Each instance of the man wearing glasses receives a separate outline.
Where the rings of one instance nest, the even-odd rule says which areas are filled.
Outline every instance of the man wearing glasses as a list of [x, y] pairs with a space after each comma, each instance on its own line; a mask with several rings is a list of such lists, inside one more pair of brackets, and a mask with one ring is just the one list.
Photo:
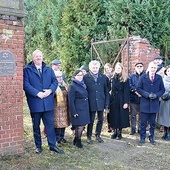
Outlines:
[[130, 135], [134, 135], [136, 132], [136, 128], [137, 116], [138, 114], [138, 134], [140, 131], [140, 99], [141, 95], [136, 91], [138, 82], [140, 78], [144, 73], [143, 63], [141, 62], [137, 62], [135, 65], [135, 72], [133, 73], [129, 76], [130, 90], [130, 111], [131, 115], [130, 119], [131, 125], [131, 130]]

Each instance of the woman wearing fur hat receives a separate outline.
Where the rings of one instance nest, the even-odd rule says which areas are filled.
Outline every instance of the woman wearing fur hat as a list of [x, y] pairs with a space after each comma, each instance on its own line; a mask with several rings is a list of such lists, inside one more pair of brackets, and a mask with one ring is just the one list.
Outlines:
[[56, 137], [56, 140], [59, 145], [62, 141], [62, 143], [66, 143], [67, 142], [64, 137], [65, 133], [65, 128], [69, 126], [70, 122], [69, 118], [68, 101], [68, 86], [63, 80], [63, 76], [62, 78], [63, 73], [60, 71], [54, 71], [55, 74], [58, 81], [58, 86], [55, 92], [54, 96], [55, 100], [54, 113], [54, 121]]

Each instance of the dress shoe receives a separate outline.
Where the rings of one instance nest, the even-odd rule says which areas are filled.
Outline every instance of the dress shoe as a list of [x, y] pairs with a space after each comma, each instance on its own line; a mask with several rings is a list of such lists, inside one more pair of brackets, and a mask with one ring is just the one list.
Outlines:
[[87, 137], [87, 143], [89, 144], [93, 144], [93, 142], [91, 138], [92, 137]]
[[36, 153], [39, 154], [42, 152], [42, 148], [41, 147], [37, 147], [36, 149]]
[[149, 139], [149, 140], [152, 145], [156, 145], [156, 141], [155, 143], [154, 139]]
[[53, 151], [57, 153], [60, 153], [61, 154], [65, 152], [57, 147], [51, 148], [50, 146], [50, 151]]
[[121, 140], [122, 138], [122, 134], [121, 133], [117, 135], [116, 140]]
[[114, 132], [112, 136], [111, 134], [111, 139], [116, 139], [117, 135], [118, 134]]
[[144, 140], [140, 140], [139, 142], [139, 146], [143, 146], [145, 143], [145, 141]]
[[104, 142], [99, 135], [96, 135], [96, 140], [100, 143], [104, 143]]

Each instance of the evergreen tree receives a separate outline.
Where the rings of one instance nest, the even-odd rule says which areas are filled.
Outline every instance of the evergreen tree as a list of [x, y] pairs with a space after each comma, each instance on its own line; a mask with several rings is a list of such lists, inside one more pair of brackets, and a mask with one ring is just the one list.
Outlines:
[[165, 36], [170, 35], [170, 23], [169, 25], [170, 17], [170, 0], [117, 0], [109, 0], [107, 6], [109, 19], [112, 24], [112, 26], [114, 29], [119, 27], [120, 30], [125, 28], [127, 32], [128, 30], [131, 36], [132, 35], [139, 35], [143, 38], [145, 38], [153, 45], [158, 48], [160, 48], [162, 44], [162, 41]]
[[103, 39], [105, 37], [98, 37], [102, 34], [100, 33], [105, 33], [107, 30], [108, 21], [106, 17], [105, 10], [103, 6], [104, 1], [100, 0], [94, 0], [88, 1], [84, 0], [80, 1], [79, 0], [75, 0], [73, 1], [69, 1], [69, 4], [65, 5], [63, 9], [62, 18], [60, 26], [60, 42], [58, 50], [60, 55], [60, 57], [64, 66], [65, 70], [70, 77], [72, 73], [72, 71], [76, 69], [74, 66], [74, 64], [77, 68], [84, 64], [86, 65], [89, 63], [90, 59], [90, 52], [91, 42], [94, 37], [99, 40], [99, 39]]

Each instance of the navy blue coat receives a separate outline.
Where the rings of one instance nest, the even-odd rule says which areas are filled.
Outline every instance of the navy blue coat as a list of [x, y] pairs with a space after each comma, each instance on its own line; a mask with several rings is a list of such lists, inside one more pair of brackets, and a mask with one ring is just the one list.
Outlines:
[[[89, 106], [88, 99], [88, 95], [87, 91], [83, 86], [79, 84], [73, 79], [72, 82], [69, 87], [68, 94], [69, 107], [71, 116], [71, 121], [72, 125], [77, 126], [85, 125], [89, 123], [90, 123]], [[78, 117], [75, 118], [74, 115], [77, 114], [78, 114]]]
[[[138, 93], [141, 94], [142, 98], [141, 96], [140, 107], [140, 111], [144, 113], [155, 113], [159, 112], [159, 97], [160, 97], [164, 94], [165, 90], [162, 78], [160, 75], [156, 74], [155, 75], [154, 80], [152, 83], [149, 77], [149, 73], [145, 74], [140, 78], [137, 88]], [[157, 96], [157, 98], [153, 100], [151, 100], [149, 99], [149, 95], [151, 92], [155, 93]]]
[[90, 110], [91, 112], [96, 111], [102, 111], [110, 104], [109, 97], [109, 80], [104, 74], [100, 73], [98, 75], [97, 83], [89, 72], [83, 77], [85, 84], [86, 84], [89, 97], [89, 104]]
[[[36, 112], [42, 112], [47, 111], [54, 110], [54, 95], [53, 95], [57, 87], [58, 83], [56, 77], [52, 68], [48, 67], [47, 67], [45, 63], [43, 63], [42, 68], [42, 77], [41, 79], [36, 68], [33, 62], [30, 62], [24, 69], [23, 87], [26, 95], [29, 108], [31, 113]], [[51, 89], [52, 91], [52, 93], [47, 97], [43, 99], [41, 99], [36, 95], [40, 92], [43, 92], [43, 89]]]

